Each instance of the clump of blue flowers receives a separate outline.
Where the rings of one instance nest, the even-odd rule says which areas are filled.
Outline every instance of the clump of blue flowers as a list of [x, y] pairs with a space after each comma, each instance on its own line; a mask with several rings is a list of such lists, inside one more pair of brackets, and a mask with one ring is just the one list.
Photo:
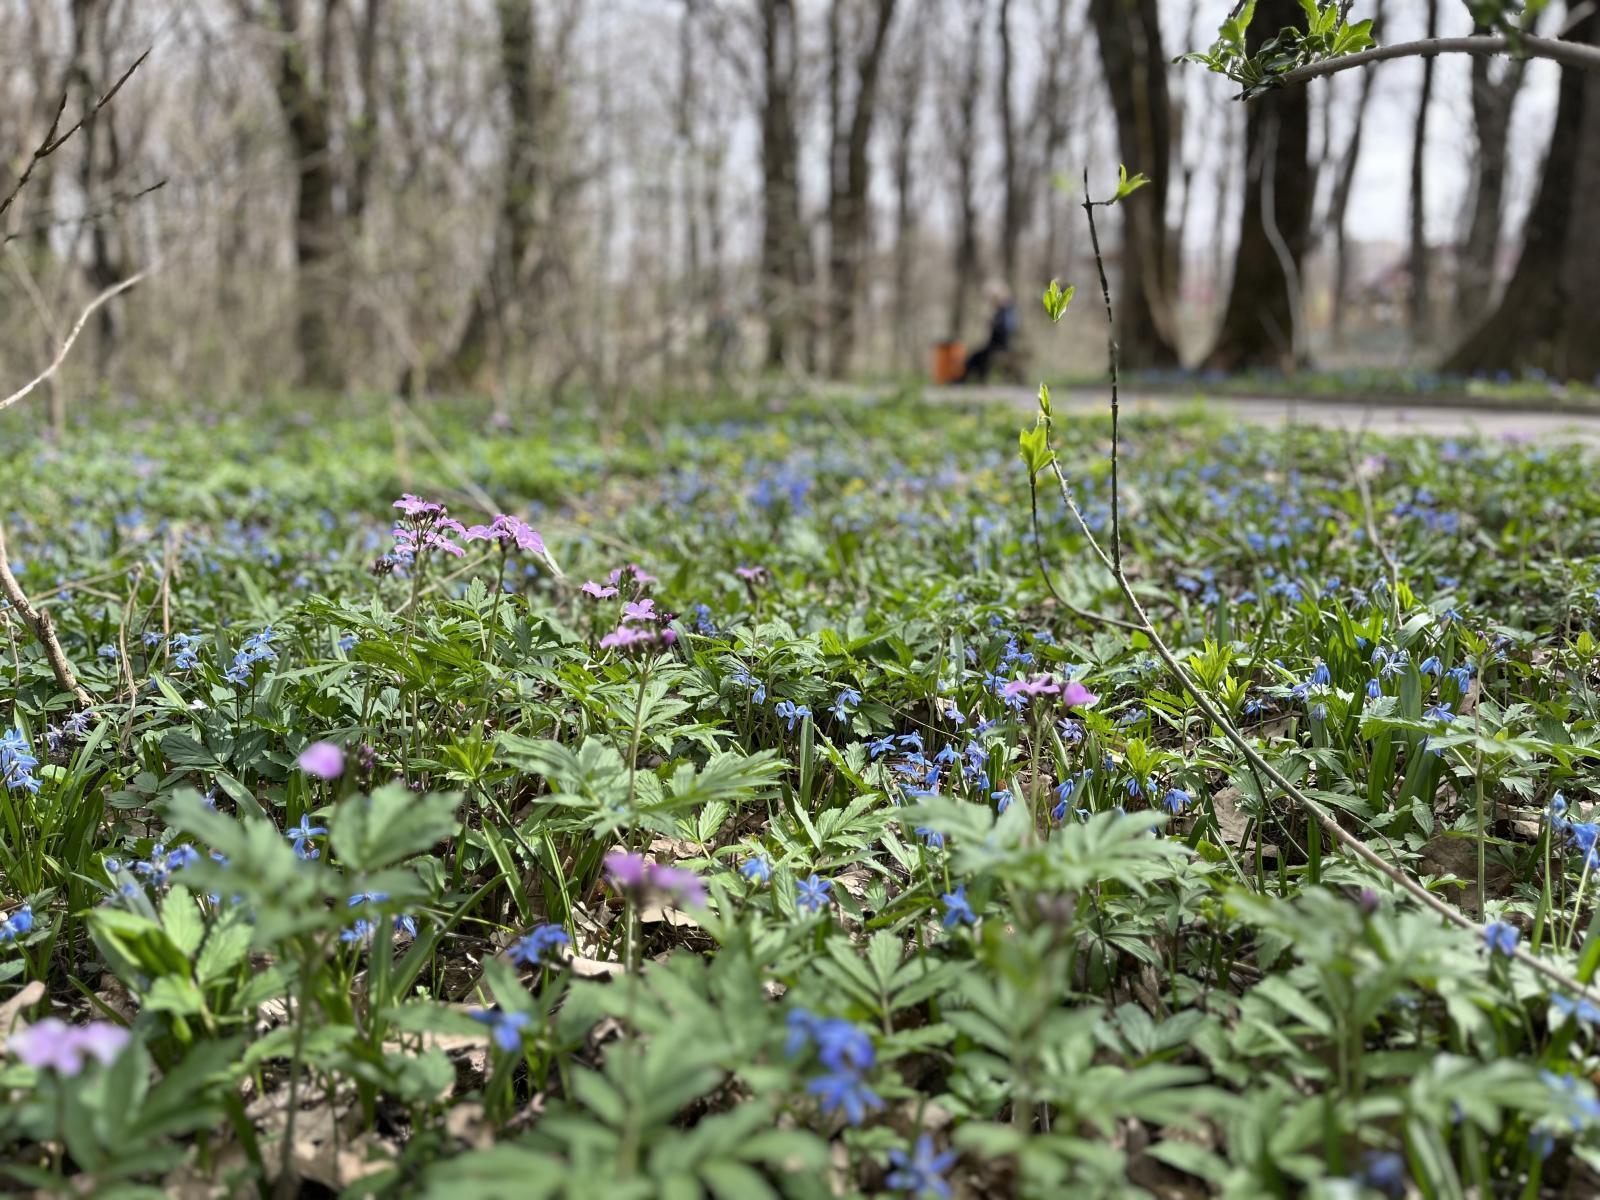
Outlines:
[[30, 742], [19, 730], [11, 729], [0, 733], [0, 780], [9, 791], [25, 791], [31, 794], [38, 794], [41, 784], [34, 774], [39, 761], [32, 752]]
[[807, 1083], [806, 1092], [819, 1098], [823, 1113], [841, 1112], [849, 1125], [860, 1125], [869, 1110], [883, 1108], [884, 1101], [864, 1082], [864, 1075], [875, 1063], [875, 1051], [869, 1035], [846, 1019], [820, 1017], [802, 1007], [789, 1011], [787, 1052], [792, 1058], [811, 1048], [825, 1073]]

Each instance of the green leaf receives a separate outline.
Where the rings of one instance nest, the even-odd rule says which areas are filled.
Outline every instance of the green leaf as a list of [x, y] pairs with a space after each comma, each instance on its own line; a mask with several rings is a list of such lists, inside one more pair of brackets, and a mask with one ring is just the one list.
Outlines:
[[1070, 286], [1063, 290], [1058, 280], [1052, 279], [1043, 296], [1044, 308], [1053, 323], [1058, 323], [1075, 295], [1075, 286]]
[[426, 851], [452, 835], [458, 827], [455, 812], [462, 800], [459, 794], [417, 796], [401, 783], [392, 783], [367, 797], [356, 796], [339, 803], [330, 823], [330, 841], [340, 864], [349, 869], [370, 871], [389, 866]]
[[1025, 429], [1019, 436], [1020, 456], [1030, 471], [1030, 478], [1034, 478], [1053, 461], [1054, 455], [1049, 444], [1049, 428], [1042, 415], [1032, 429]]

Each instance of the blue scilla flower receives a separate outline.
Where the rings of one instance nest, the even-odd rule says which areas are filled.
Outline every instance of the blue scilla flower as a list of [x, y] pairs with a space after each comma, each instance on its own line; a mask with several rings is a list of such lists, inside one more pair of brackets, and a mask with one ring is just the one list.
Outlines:
[[887, 1186], [893, 1190], [905, 1192], [916, 1198], [936, 1197], [945, 1200], [951, 1196], [951, 1186], [944, 1176], [958, 1159], [957, 1153], [950, 1151], [937, 1154], [931, 1135], [924, 1133], [919, 1138], [912, 1152], [891, 1149], [888, 1156], [891, 1169], [885, 1180]]
[[[915, 833], [924, 839], [925, 844], [931, 848], [942, 848], [945, 843], [944, 835], [936, 830], [923, 826], [916, 826]], [[915, 794], [923, 797], [934, 794], [930, 791], [923, 790]]]
[[1429, 721], [1450, 722], [1454, 720], [1454, 715], [1449, 704], [1440, 703], [1428, 707], [1423, 714], [1424, 719]]
[[1368, 681], [1366, 687], [1366, 695], [1369, 700], [1378, 700], [1382, 695], [1382, 688], [1380, 680], [1375, 677]]
[[9, 791], [25, 791], [31, 794], [37, 794], [41, 785], [33, 773], [39, 763], [26, 737], [19, 730], [9, 729], [0, 734], [0, 780]]
[[952, 892], [943, 894], [941, 898], [946, 910], [941, 922], [946, 929], [961, 924], [976, 924], [977, 916], [967, 899], [965, 885], [960, 885]]
[[1600, 1103], [1590, 1094], [1580, 1089], [1580, 1079], [1574, 1075], [1559, 1075], [1551, 1071], [1541, 1071], [1541, 1079], [1564, 1100], [1569, 1110], [1567, 1117], [1573, 1131], [1578, 1132], [1588, 1123], [1600, 1120]]
[[895, 744], [893, 735], [886, 735], [868, 743], [869, 758], [875, 760], [882, 755], [893, 751]]
[[527, 966], [541, 965], [557, 955], [560, 950], [570, 945], [570, 939], [567, 933], [559, 927], [547, 924], [535, 927], [508, 948], [507, 956], [512, 962]]
[[853, 1071], [837, 1071], [813, 1079], [806, 1086], [807, 1093], [818, 1096], [824, 1114], [842, 1112], [847, 1123], [858, 1126], [864, 1119], [868, 1110], [883, 1108], [883, 1100]]
[[1328, 714], [1327, 706], [1323, 701], [1318, 701], [1312, 705], [1309, 711], [1309, 715], [1312, 720], [1318, 722], [1325, 722]]
[[1358, 1179], [1365, 1187], [1395, 1200], [1404, 1195], [1406, 1190], [1406, 1166], [1404, 1156], [1392, 1151], [1369, 1151], [1363, 1156], [1361, 1169]]
[[1557, 994], [1551, 996], [1551, 1005], [1565, 1015], [1590, 1024], [1600, 1024], [1600, 1007], [1586, 999], [1576, 999], [1563, 995]]
[[1422, 661], [1418, 667], [1420, 673], [1436, 680], [1443, 672], [1442, 664], [1438, 656], [1430, 656]]
[[807, 706], [794, 704], [792, 701], [782, 700], [775, 704], [775, 714], [785, 720], [788, 731], [792, 732], [800, 721], [811, 716], [811, 711]]
[[523, 1033], [531, 1020], [530, 1014], [523, 1012], [507, 1012], [497, 1008], [473, 1010], [469, 1014], [473, 1019], [489, 1026], [490, 1035], [495, 1044], [503, 1051], [514, 1052], [521, 1049]]
[[1448, 672], [1448, 676], [1460, 694], [1465, 695], [1469, 688], [1474, 671], [1471, 664], [1462, 664]]
[[733, 678], [734, 682], [748, 689], [751, 694], [750, 698], [752, 703], [756, 705], [764, 704], [767, 694], [766, 685], [752, 676], [748, 671], [740, 670]]
[[389, 894], [385, 892], [362, 891], [351, 895], [347, 901], [347, 907], [355, 907], [365, 903], [380, 904], [389, 899]]
[[27, 934], [33, 928], [34, 919], [30, 904], [25, 903], [0, 921], [0, 944], [11, 942]]
[[862, 699], [860, 692], [850, 687], [846, 687], [837, 694], [834, 704], [828, 711], [840, 722], [847, 720], [853, 708], [861, 703]]
[[327, 833], [326, 827], [311, 825], [309, 814], [303, 814], [298, 827], [291, 827], [284, 835], [292, 841], [294, 852], [303, 860], [308, 861], [320, 857], [320, 852], [311, 839]]
[[772, 864], [766, 856], [758, 854], [746, 860], [739, 868], [739, 874], [748, 881], [759, 884], [764, 884], [770, 881], [772, 870]]
[[831, 902], [830, 892], [833, 881], [820, 878], [815, 872], [806, 879], [798, 882], [796, 886], [796, 898], [798, 907], [807, 912], [814, 913], [819, 911]]
[[1012, 802], [1012, 793], [1008, 788], [990, 792], [990, 799], [995, 802], [998, 814], [1004, 814]]
[[1192, 802], [1192, 797], [1184, 790], [1177, 788], [1171, 788], [1164, 796], [1162, 802], [1163, 807], [1170, 813], [1174, 815], [1181, 814]]
[[353, 925], [342, 930], [339, 935], [339, 941], [348, 944], [359, 944], [364, 945], [370, 942], [373, 936], [374, 928], [372, 921], [366, 918], [358, 918]]
[[1495, 921], [1485, 924], [1482, 933], [1485, 944], [1491, 955], [1511, 956], [1515, 950], [1520, 939], [1520, 932], [1514, 925], [1501, 921]]

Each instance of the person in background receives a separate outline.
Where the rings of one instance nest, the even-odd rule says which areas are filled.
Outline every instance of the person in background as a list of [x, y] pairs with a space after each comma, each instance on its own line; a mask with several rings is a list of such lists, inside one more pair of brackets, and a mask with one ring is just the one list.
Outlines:
[[1000, 360], [1012, 352], [1018, 328], [1018, 318], [1013, 298], [1008, 289], [995, 282], [986, 291], [993, 309], [988, 342], [968, 355], [961, 382], [985, 382]]

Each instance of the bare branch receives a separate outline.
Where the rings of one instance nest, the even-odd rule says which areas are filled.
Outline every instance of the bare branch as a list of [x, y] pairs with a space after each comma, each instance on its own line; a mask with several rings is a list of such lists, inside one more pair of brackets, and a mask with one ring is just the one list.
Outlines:
[[22, 400], [40, 385], [53, 376], [65, 360], [90, 317], [105, 303], [136, 285], [150, 274], [152, 266], [104, 290], [93, 299], [83, 311], [51, 363], [39, 374], [17, 391], [0, 400], [0, 413]]
[[1511, 54], [1526, 58], [1541, 58], [1583, 70], [1600, 71], [1600, 47], [1558, 39], [1524, 35], [1516, 39], [1515, 46], [1506, 35], [1479, 35], [1465, 37], [1424, 39], [1384, 46], [1308, 64], [1289, 71], [1276, 78], [1276, 82], [1284, 86], [1300, 85], [1317, 78], [1391, 59], [1434, 56], [1445, 54], [1492, 55]]
[[57, 131], [67, 102], [65, 93], [45, 137], [33, 154], [19, 179], [0, 204], [0, 216], [4, 215], [28, 182], [38, 164], [56, 151], [84, 126], [85, 121], [96, 114], [112, 100], [132, 75], [145, 61], [153, 50], [152, 46], [140, 54], [96, 104], [67, 130], [58, 135]]
[[59, 686], [86, 708], [94, 705], [93, 697], [79, 684], [55, 634], [53, 623], [47, 611], [34, 606], [23, 591], [11, 570], [7, 554], [4, 527], [0, 524], [0, 592], [25, 625], [40, 643]]

